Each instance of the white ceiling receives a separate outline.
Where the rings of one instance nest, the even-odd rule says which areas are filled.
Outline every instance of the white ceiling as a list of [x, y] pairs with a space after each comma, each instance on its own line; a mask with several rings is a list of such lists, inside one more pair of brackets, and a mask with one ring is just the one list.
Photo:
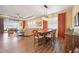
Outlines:
[[[12, 16], [17, 16], [17, 14], [18, 14], [23, 17], [33, 16], [37, 16], [35, 17], [40, 16], [41, 16], [45, 14], [45, 9], [44, 5], [1, 5], [0, 8], [0, 14], [4, 14]], [[73, 6], [71, 5], [47, 5], [48, 9], [47, 7], [47, 13], [49, 14], [57, 12], [65, 9], [70, 8]]]

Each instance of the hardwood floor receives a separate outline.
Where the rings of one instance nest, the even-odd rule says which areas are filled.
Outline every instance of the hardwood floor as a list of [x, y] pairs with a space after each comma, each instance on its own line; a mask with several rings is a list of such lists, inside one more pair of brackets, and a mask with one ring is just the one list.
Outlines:
[[[0, 53], [64, 53], [66, 49], [65, 49], [65, 46], [68, 46], [69, 43], [67, 42], [67, 44], [66, 44], [66, 40], [62, 39], [62, 38], [58, 38], [58, 39], [57, 38], [55, 42], [54, 48], [53, 45], [51, 46], [50, 45], [43, 46], [43, 45], [37, 46], [36, 48], [34, 47], [34, 37], [33, 36], [30, 36], [30, 37], [21, 37], [16, 35], [16, 34], [10, 35], [10, 36], [8, 36], [8, 33], [0, 34]], [[66, 44], [66, 45], [65, 45]]]

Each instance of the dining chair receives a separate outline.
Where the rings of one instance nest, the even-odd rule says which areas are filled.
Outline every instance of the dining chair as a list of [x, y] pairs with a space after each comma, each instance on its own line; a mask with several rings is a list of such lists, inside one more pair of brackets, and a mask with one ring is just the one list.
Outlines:
[[34, 47], [37, 52], [39, 46], [42, 45], [42, 40], [43, 36], [40, 35], [37, 30], [33, 30], [34, 42]]
[[32, 32], [34, 37], [34, 44], [37, 42], [38, 38], [38, 31], [37, 30], [33, 30]]
[[50, 38], [49, 43], [50, 46], [54, 48], [55, 43], [56, 39], [55, 33], [56, 35], [56, 30], [52, 30], [54, 31], [51, 31], [49, 36], [47, 37]]

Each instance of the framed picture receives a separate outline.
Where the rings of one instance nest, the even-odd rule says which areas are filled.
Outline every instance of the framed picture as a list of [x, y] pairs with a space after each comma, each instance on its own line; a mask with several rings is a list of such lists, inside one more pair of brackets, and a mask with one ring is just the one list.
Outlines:
[[75, 27], [79, 26], [79, 13], [77, 13], [74, 18], [74, 22], [76, 23], [74, 23]]

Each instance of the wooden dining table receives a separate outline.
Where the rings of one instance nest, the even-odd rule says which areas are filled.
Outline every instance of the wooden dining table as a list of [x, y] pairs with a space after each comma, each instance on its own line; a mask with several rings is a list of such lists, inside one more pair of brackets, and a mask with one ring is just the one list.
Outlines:
[[39, 30], [38, 33], [39, 35], [43, 36], [42, 43], [43, 41], [44, 46], [48, 46], [46, 44], [51, 40], [51, 36], [49, 40], [47, 36], [47, 35], [52, 34], [50, 33], [54, 30]]
[[46, 39], [46, 37], [49, 33], [50, 35], [53, 30], [40, 30], [39, 29], [38, 34], [42, 36]]
[[52, 30], [48, 30], [50, 29], [46, 30], [38, 30], [38, 34], [44, 35], [49, 34], [50, 34], [50, 32], [54, 31]]

